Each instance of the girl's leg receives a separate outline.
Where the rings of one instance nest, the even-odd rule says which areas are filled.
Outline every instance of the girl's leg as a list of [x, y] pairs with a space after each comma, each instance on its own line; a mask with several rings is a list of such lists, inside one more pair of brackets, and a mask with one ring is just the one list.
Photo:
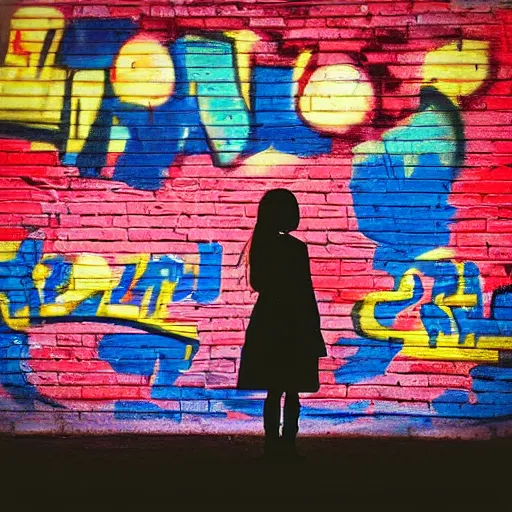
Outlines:
[[295, 453], [295, 441], [298, 430], [298, 424], [300, 412], [300, 404], [298, 392], [291, 391], [287, 391], [285, 400], [284, 409], [283, 436], [283, 441], [287, 450], [292, 453]]
[[276, 451], [279, 438], [280, 416], [280, 408], [281, 397], [283, 393], [282, 391], [274, 390], [269, 390], [264, 405], [264, 420], [265, 442], [265, 453], [268, 455]]
[[290, 439], [295, 439], [298, 431], [298, 424], [300, 412], [300, 404], [298, 392], [291, 391], [287, 391], [284, 406], [284, 414], [283, 437]]

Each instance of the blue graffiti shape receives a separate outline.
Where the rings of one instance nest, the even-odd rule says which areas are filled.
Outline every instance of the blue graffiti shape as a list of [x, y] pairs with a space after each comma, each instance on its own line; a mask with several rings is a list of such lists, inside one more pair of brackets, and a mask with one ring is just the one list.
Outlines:
[[353, 355], [347, 357], [345, 364], [334, 372], [336, 383], [349, 385], [363, 382], [376, 376], [383, 375], [396, 354], [402, 349], [402, 343], [398, 342], [382, 342], [361, 338], [341, 338], [336, 345], [358, 347], [357, 352]]
[[[91, 127], [90, 134], [86, 141], [80, 153], [61, 153], [61, 159], [64, 164], [76, 166], [79, 169], [81, 177], [99, 178], [102, 170], [106, 163], [109, 144], [113, 130], [117, 130], [117, 137], [123, 138], [123, 128], [118, 126], [113, 126], [114, 120], [113, 110], [116, 101], [108, 70], [104, 70], [104, 94], [101, 105], [95, 120]], [[70, 111], [71, 99], [68, 95], [65, 99], [64, 115], [66, 120], [70, 118]]]
[[[440, 397], [434, 401], [434, 409], [439, 415], [448, 417], [461, 416], [471, 418], [504, 418], [512, 416], [512, 369], [510, 365], [512, 358], [511, 350], [501, 350], [499, 354], [501, 364], [499, 366], [487, 365], [477, 366], [470, 371], [472, 379], [472, 392], [457, 390], [448, 390]], [[466, 280], [467, 293], [475, 293], [479, 300], [474, 308], [457, 308], [452, 310], [459, 330], [461, 341], [472, 332], [478, 347], [478, 340], [481, 336], [512, 337], [512, 287], [508, 286], [495, 290], [491, 303], [490, 318], [483, 318], [482, 296], [478, 279], [478, 270], [475, 265], [469, 267], [468, 275], [476, 278]]]
[[[418, 261], [416, 264], [417, 268], [421, 270], [424, 275], [434, 279], [431, 295], [434, 299], [439, 296], [449, 297], [457, 292], [461, 278], [458, 274], [455, 264], [450, 261]], [[440, 333], [448, 335], [452, 332], [452, 321], [447, 312], [437, 305], [433, 303], [423, 304], [420, 308], [420, 317], [427, 333], [429, 337], [429, 347], [437, 347], [437, 340]], [[469, 294], [475, 294], [477, 300], [473, 310], [476, 315], [481, 316], [483, 312], [482, 297], [479, 282], [479, 272], [477, 267], [472, 263], [466, 263], [464, 266], [464, 293]], [[462, 334], [459, 339], [459, 343], [463, 343], [466, 336]], [[450, 311], [458, 309], [455, 305]]]
[[29, 357], [28, 335], [11, 329], [7, 326], [4, 314], [11, 318], [16, 316], [17, 312], [28, 304], [30, 313], [39, 308], [39, 299], [32, 280], [32, 269], [41, 257], [42, 241], [36, 240], [25, 240], [20, 246], [15, 258], [0, 262], [0, 298], [4, 312], [0, 317], [0, 383], [11, 395], [16, 401], [33, 403], [35, 398], [39, 398], [39, 394], [33, 385], [28, 382], [27, 374], [30, 370], [26, 363]]
[[448, 390], [440, 397], [433, 401], [434, 409], [438, 415], [448, 417], [461, 417], [485, 419], [512, 417], [512, 368], [484, 365], [473, 368], [469, 373], [473, 379], [471, 398], [467, 391], [457, 390]]
[[85, 18], [71, 21], [64, 34], [62, 42], [56, 56], [56, 64], [68, 68], [70, 72], [70, 79], [67, 83], [67, 93], [64, 99], [64, 106], [62, 118], [62, 126], [69, 127], [71, 117], [71, 94], [70, 90], [74, 74], [81, 70], [104, 70], [104, 81], [105, 85], [104, 94], [99, 112], [91, 128], [90, 135], [86, 141], [80, 154], [61, 152], [60, 157], [63, 164], [79, 167], [81, 177], [99, 178], [102, 169], [105, 165], [113, 121], [113, 102], [115, 96], [112, 87], [109, 70], [114, 65], [115, 59], [124, 43], [134, 36], [138, 30], [137, 26], [133, 21], [124, 19], [109, 19]]
[[29, 382], [28, 375], [31, 371], [28, 361], [30, 357], [29, 350], [28, 335], [25, 333], [11, 330], [4, 325], [0, 324], [0, 384], [18, 404], [33, 408], [36, 401], [59, 408], [65, 408], [62, 405], [41, 395], [35, 386]]
[[29, 317], [38, 314], [40, 303], [38, 294], [32, 279], [32, 270], [41, 258], [42, 250], [42, 240], [27, 239], [21, 243], [17, 253], [13, 259], [0, 262], [0, 301], [4, 310], [0, 318], [0, 383], [4, 388], [17, 402], [30, 405], [36, 400], [53, 405], [57, 405], [53, 401], [46, 399], [40, 395], [36, 388], [28, 381], [27, 376], [31, 371], [28, 364], [29, 352], [28, 335], [23, 332], [16, 331], [8, 327], [6, 315], [10, 318], [15, 318], [22, 309], [28, 306], [28, 312], [26, 313]]
[[[222, 245], [215, 243], [198, 243], [199, 256], [200, 258], [198, 275], [190, 271], [186, 273], [184, 261], [180, 258], [175, 256], [156, 256], [152, 258], [143, 274], [131, 289], [130, 285], [134, 278], [136, 270], [136, 264], [126, 264], [120, 283], [113, 291], [111, 299], [111, 304], [134, 304], [140, 306], [144, 297], [149, 289], [151, 290], [150, 302], [147, 306], [148, 315], [154, 314], [162, 287], [164, 281], [177, 283], [172, 295], [172, 302], [178, 302], [188, 300], [203, 304], [207, 304], [216, 300], [220, 294], [221, 282], [222, 254]], [[129, 301], [122, 300], [130, 288], [131, 296]]]
[[119, 401], [115, 403], [114, 414], [114, 418], [121, 420], [154, 420], [163, 419], [177, 422], [181, 421], [181, 410], [170, 410], [162, 408], [155, 404], [150, 402], [136, 401]]
[[37, 394], [36, 388], [27, 381], [27, 374], [30, 370], [27, 366], [27, 362], [29, 358], [28, 334], [14, 331], [9, 329], [2, 325], [0, 328], [0, 382], [3, 387], [17, 402], [24, 403], [29, 403], [33, 401]]
[[195, 289], [192, 293], [191, 298], [198, 303], [203, 304], [207, 304], [212, 302], [219, 298], [221, 287], [222, 251], [222, 246], [218, 243], [198, 243], [198, 247], [200, 256], [200, 261], [199, 274], [197, 278], [197, 283]]
[[[477, 298], [477, 302], [475, 306], [470, 308], [452, 308], [453, 314], [456, 321], [460, 337], [459, 342], [463, 343], [468, 335], [473, 335], [478, 346], [478, 339], [483, 336], [492, 337], [512, 337], [512, 287], [506, 286], [498, 289], [494, 291], [491, 303], [490, 317], [486, 319], [483, 315], [483, 299], [479, 279], [479, 271], [477, 266], [473, 263], [465, 263], [465, 292], [469, 294], [474, 294]], [[512, 350], [502, 350], [499, 357], [506, 361], [511, 361]]]
[[[158, 301], [164, 282], [180, 283], [183, 278], [184, 274], [183, 270], [184, 266], [183, 260], [173, 256], [157, 256], [152, 258], [143, 274], [130, 291], [132, 298], [124, 304], [135, 304], [140, 307], [143, 305], [143, 300], [149, 289], [150, 291], [150, 298], [147, 307], [147, 312], [148, 316], [154, 315], [158, 306]], [[121, 288], [123, 284], [123, 280], [114, 292], [121, 291], [117, 294], [121, 296], [129, 289], [125, 287]], [[130, 268], [128, 273], [131, 274]]]
[[[73, 264], [63, 256], [51, 256], [44, 259], [44, 264], [49, 270], [42, 289], [36, 289], [33, 278], [33, 269], [41, 261], [43, 240], [25, 239], [13, 259], [0, 262], [0, 383], [16, 400], [32, 402], [36, 400], [55, 406], [59, 405], [41, 396], [36, 389], [27, 379], [30, 368], [27, 363], [29, 356], [28, 334], [10, 328], [10, 322], [26, 316], [29, 326], [45, 322], [57, 321], [64, 322], [89, 320], [133, 324], [129, 319], [96, 317], [101, 298], [101, 291], [78, 304], [66, 317], [40, 317], [40, 304], [55, 304], [58, 295], [68, 286]], [[222, 245], [216, 243], [198, 243], [199, 255], [198, 273], [184, 271], [184, 260], [169, 256], [157, 257], [149, 263], [146, 271], [134, 287], [134, 300], [140, 302], [141, 296], [151, 287], [153, 293], [149, 306], [149, 313], [154, 312], [159, 291], [164, 280], [177, 283], [173, 296], [173, 302], [189, 300], [201, 304], [211, 303], [219, 296], [221, 283]], [[180, 341], [172, 337], [155, 335], [141, 336], [128, 339], [127, 353], [107, 336], [103, 343], [106, 359], [115, 367], [124, 368], [126, 373], [134, 373], [138, 375], [152, 375], [157, 359], [159, 367], [153, 387], [155, 398], [171, 395], [170, 387], [180, 372], [188, 368], [192, 359], [198, 348], [197, 340], [186, 338]], [[127, 265], [119, 285], [112, 293], [112, 303], [121, 303], [135, 276], [135, 265]], [[138, 344], [145, 355], [134, 362], [135, 370], [130, 370], [130, 358]], [[119, 348], [123, 356], [117, 361], [118, 352], [114, 348]], [[148, 330], [152, 330], [152, 325], [145, 325]]]
[[[355, 420], [364, 415], [371, 404], [370, 401], [357, 401], [344, 407], [339, 405], [335, 408], [319, 407], [312, 407], [308, 405], [302, 405], [301, 410], [301, 417], [304, 419], [314, 419], [327, 421], [332, 424], [348, 423]], [[234, 398], [227, 400], [211, 401], [211, 411], [225, 415], [229, 412], [234, 412], [241, 413], [255, 418], [263, 416], [263, 399], [247, 398]]]
[[256, 66], [253, 72], [251, 94], [252, 120], [251, 142], [246, 152], [252, 154], [271, 148], [301, 157], [308, 157], [323, 154], [330, 153], [332, 148], [332, 140], [330, 136], [320, 134], [305, 126], [303, 122], [298, 116], [295, 102], [297, 85], [293, 78], [293, 69], [285, 67]]
[[303, 417], [312, 419], [328, 421], [330, 423], [334, 425], [348, 423], [352, 422], [367, 414], [367, 411], [371, 404], [371, 401], [361, 400], [341, 407], [333, 408], [323, 408], [309, 407], [303, 408], [302, 413]]
[[113, 334], [105, 335], [98, 345], [98, 356], [109, 363], [116, 372], [149, 377], [153, 376], [151, 391], [151, 397], [155, 399], [170, 400], [179, 398], [179, 388], [175, 388], [174, 383], [181, 373], [189, 369], [193, 358], [199, 347], [198, 341], [193, 339], [180, 339], [172, 337], [145, 333], [143, 334]]
[[71, 20], [65, 31], [59, 50], [56, 56], [56, 64], [75, 70], [110, 69], [113, 65], [116, 57], [124, 43], [136, 34], [138, 30], [137, 24], [129, 19], [112, 19], [84, 18]]
[[[422, 299], [424, 291], [424, 288], [418, 275], [413, 275], [414, 285], [414, 290], [411, 298], [402, 300], [390, 301], [375, 304], [375, 317], [383, 326], [391, 327], [399, 313], [408, 307], [412, 306]], [[352, 312], [356, 333], [363, 335], [362, 331], [359, 325], [359, 310], [362, 304], [356, 304]], [[395, 287], [394, 289], [397, 290], [399, 286], [401, 277], [395, 277], [394, 283]]]
[[[497, 322], [502, 336], [505, 335], [512, 337], [512, 285], [499, 288], [494, 291], [491, 304], [491, 318]], [[499, 352], [499, 359], [503, 364], [512, 365], [512, 350], [503, 350]]]
[[[35, 265], [41, 260], [43, 241], [35, 239], [25, 239], [20, 245], [14, 258], [10, 260], [0, 262], [0, 298], [8, 316], [14, 319], [21, 309], [28, 306], [29, 309], [28, 314], [29, 318], [35, 316], [39, 313], [40, 301], [38, 293], [33, 283], [32, 274]], [[3, 317], [3, 324], [7, 320]]]
[[[156, 311], [161, 290], [164, 282], [176, 283], [171, 302], [191, 301], [201, 304], [207, 304], [216, 300], [221, 292], [222, 246], [215, 242], [202, 242], [198, 244], [199, 257], [198, 274], [191, 272], [185, 272], [185, 265], [183, 259], [171, 255], [153, 256], [141, 277], [131, 286], [135, 277], [137, 264], [126, 264], [119, 284], [112, 292], [109, 304], [134, 305], [141, 307], [144, 298], [151, 290], [149, 303], [144, 305], [147, 310], [147, 317], [152, 316]], [[44, 264], [51, 269], [42, 292], [44, 304], [53, 304], [57, 296], [69, 283], [73, 262], [66, 260], [62, 255], [44, 259]], [[103, 292], [101, 290], [79, 303], [66, 317], [45, 317], [45, 321], [67, 321], [71, 318], [78, 320], [109, 321], [130, 325], [138, 322], [120, 318], [103, 318], [97, 316]], [[35, 314], [31, 316], [32, 323], [37, 323], [42, 320]], [[130, 299], [124, 298], [130, 290]]]
[[69, 283], [72, 269], [72, 262], [65, 259], [64, 255], [59, 255], [54, 257], [46, 258], [44, 262], [45, 267], [49, 268], [50, 272], [45, 281], [44, 286], [41, 291], [41, 300], [43, 304], [50, 304], [55, 303], [57, 298], [60, 293], [60, 290], [65, 289]]
[[20, 403], [33, 406], [34, 400], [56, 407], [62, 407], [55, 402], [42, 396], [27, 378], [31, 370], [28, 364], [29, 356], [28, 334], [16, 331], [8, 327], [6, 315], [10, 318], [16, 318], [23, 309], [28, 307], [26, 314], [30, 319], [39, 314], [40, 301], [38, 293], [33, 283], [32, 274], [33, 268], [41, 260], [43, 240], [27, 239], [20, 244], [15, 257], [10, 260], [0, 262], [0, 301], [4, 310], [0, 317], [0, 383], [13, 399]]
[[[253, 69], [249, 108], [242, 95], [233, 39], [215, 32], [207, 36], [187, 36], [177, 39], [169, 48], [175, 71], [174, 91], [168, 101], [162, 105], [149, 108], [121, 101], [114, 93], [110, 73], [120, 49], [136, 32], [136, 25], [130, 20], [106, 20], [84, 19], [73, 21], [66, 31], [57, 58], [57, 64], [74, 71], [82, 69], [104, 70], [105, 91], [100, 108], [81, 153], [60, 155], [64, 164], [77, 166], [82, 177], [99, 177], [106, 161], [110, 139], [114, 131], [120, 139], [126, 139], [126, 148], [116, 161], [113, 178], [141, 190], [157, 190], [161, 187], [170, 167], [180, 155], [210, 154], [214, 164], [221, 167], [235, 165], [242, 155], [247, 156], [272, 147], [277, 150], [304, 157], [331, 152], [332, 142], [330, 136], [321, 135], [305, 126], [297, 114], [295, 102], [297, 84], [293, 81], [293, 68], [258, 66]], [[63, 127], [69, 124], [71, 110], [68, 90], [63, 115]], [[59, 141], [64, 138], [64, 134], [59, 134]]]
[[[256, 393], [250, 391], [234, 390], [203, 390], [204, 395], [200, 398], [208, 398], [210, 403], [209, 414], [217, 414], [225, 417], [229, 413], [240, 413], [255, 418], [260, 418], [263, 414], [264, 399], [260, 396], [252, 396]], [[349, 422], [353, 421], [364, 415], [371, 404], [371, 401], [357, 401], [344, 407], [337, 404], [335, 409], [326, 407], [316, 407], [303, 404], [301, 407], [301, 417], [306, 418], [311, 418], [324, 420], [334, 424]]]
[[217, 166], [231, 165], [245, 147], [249, 133], [249, 112], [239, 90], [233, 47], [231, 40], [217, 40], [198, 37], [185, 37], [177, 40], [170, 48], [175, 70], [175, 89], [170, 99], [164, 104], [150, 110], [116, 100], [113, 106], [120, 123], [128, 129], [129, 137], [125, 150], [117, 162], [113, 178], [140, 189], [155, 190], [160, 188], [170, 166], [178, 155], [209, 153]]
[[498, 320], [512, 320], [512, 286], [504, 286], [494, 291], [491, 304], [492, 318]]
[[[102, 290], [84, 300], [64, 317], [40, 316], [40, 304], [54, 304], [64, 289], [68, 288], [74, 262], [60, 255], [48, 257], [42, 260], [42, 240], [28, 239], [22, 242], [14, 258], [10, 260], [0, 262], [0, 303], [2, 307], [2, 323], [8, 326], [8, 319], [15, 321], [25, 307], [29, 309], [25, 314], [31, 325], [46, 321], [69, 321], [70, 317], [75, 319], [101, 321], [96, 315], [101, 298]], [[142, 276], [130, 287], [135, 278], [136, 264], [126, 264], [119, 285], [112, 291], [111, 304], [133, 304], [141, 305], [143, 297], [150, 288], [152, 293], [148, 309], [149, 316], [155, 312], [158, 297], [165, 281], [176, 284], [172, 298], [173, 303], [188, 300], [201, 304], [207, 304], [216, 300], [220, 294], [222, 261], [222, 246], [216, 242], [198, 242], [199, 257], [198, 272], [186, 271], [183, 259], [175, 256], [154, 256], [149, 262]], [[32, 275], [34, 268], [41, 260], [49, 270], [41, 290], [36, 289]], [[128, 290], [132, 290], [131, 302], [122, 301]], [[123, 323], [123, 319], [115, 317], [116, 323]]]
[[420, 309], [420, 316], [429, 338], [429, 346], [434, 349], [437, 345], [437, 341], [439, 334], [449, 335], [452, 331], [451, 321], [445, 310], [434, 304], [423, 304]]
[[452, 182], [457, 175], [464, 155], [464, 141], [461, 118], [457, 108], [444, 96], [433, 88], [422, 88], [420, 111], [411, 117], [407, 125], [385, 132], [378, 150], [374, 148], [355, 156], [353, 170], [353, 176], [350, 184], [359, 228], [368, 237], [378, 243], [374, 260], [374, 267], [396, 276], [403, 274], [417, 256], [449, 243], [449, 226], [455, 210], [448, 203]]

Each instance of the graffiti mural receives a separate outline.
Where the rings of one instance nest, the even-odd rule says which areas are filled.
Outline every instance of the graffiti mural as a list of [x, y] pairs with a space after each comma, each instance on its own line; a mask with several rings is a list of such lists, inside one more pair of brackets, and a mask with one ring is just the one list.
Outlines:
[[[241, 65], [249, 66], [247, 55], [239, 53], [258, 37], [250, 31], [227, 34], [211, 33], [206, 36], [187, 35], [165, 45], [150, 35], [140, 31], [135, 23], [128, 20], [85, 19], [73, 21], [67, 26], [60, 10], [50, 8], [20, 8], [12, 18], [9, 47], [0, 76], [5, 92], [13, 95], [0, 112], [0, 130], [5, 134], [15, 134], [37, 141], [55, 143], [65, 164], [77, 166], [84, 177], [99, 177], [110, 153], [118, 154], [113, 178], [146, 190], [158, 189], [169, 167], [179, 155], [208, 153], [217, 166], [231, 166], [241, 157], [254, 154], [270, 147], [301, 156], [310, 156], [330, 151], [331, 141], [305, 126], [294, 108], [294, 74], [304, 66], [302, 55], [297, 58], [298, 67], [259, 67], [244, 70]], [[341, 106], [332, 107], [325, 113], [321, 107], [310, 104], [315, 91], [352, 72], [354, 76], [348, 78], [348, 87], [359, 80], [359, 72], [346, 64], [336, 69], [334, 77], [327, 77], [321, 68], [310, 81], [301, 101], [301, 109], [315, 126], [327, 129], [350, 123], [351, 119], [332, 119]], [[275, 90], [276, 97], [271, 99], [266, 93], [268, 83], [282, 84], [282, 90]], [[288, 140], [274, 137], [284, 129], [290, 132]], [[241, 72], [250, 77], [251, 83], [241, 83]], [[36, 48], [30, 39], [35, 35], [42, 41]], [[271, 113], [273, 108], [283, 112], [277, 120]], [[357, 112], [352, 121], [361, 121], [364, 116]], [[37, 115], [27, 111], [26, 98]], [[98, 42], [108, 30], [107, 41]], [[34, 22], [34, 18], [41, 19], [40, 29]], [[40, 82], [42, 87], [35, 89], [34, 82]], [[152, 164], [144, 167], [149, 156]]]
[[299, 198], [302, 220], [296, 235], [306, 242], [329, 356], [320, 361], [320, 391], [304, 396], [303, 431], [388, 435], [475, 436], [509, 432], [512, 412], [512, 212], [510, 48], [510, 10], [499, 2], [480, 9], [462, 2], [389, 4], [307, 5], [230, 4], [126, 6], [113, 0], [112, 5], [18, 5], [3, 24], [0, 79], [0, 422], [2, 432], [37, 427], [46, 433], [94, 431], [260, 432], [262, 394], [235, 390], [241, 345], [255, 298], [247, 279], [247, 250], [261, 196], [268, 188], [287, 187]]
[[21, 243], [12, 258], [0, 262], [0, 304], [2, 315], [2, 360], [5, 370], [0, 375], [2, 385], [18, 400], [42, 398], [27, 381], [23, 366], [24, 360], [29, 356], [27, 331], [30, 326], [48, 322], [99, 321], [133, 325], [150, 334], [130, 334], [105, 336], [99, 347], [99, 356], [124, 373], [152, 374], [157, 359], [165, 362], [160, 365], [155, 386], [159, 386], [159, 379], [171, 386], [180, 372], [188, 369], [198, 346], [197, 326], [193, 321], [173, 320], [169, 305], [174, 302], [187, 301], [204, 304], [214, 301], [219, 294], [222, 250], [218, 244], [199, 244], [199, 259], [197, 264], [186, 264], [182, 258], [170, 255], [162, 256], [140, 255], [118, 257], [112, 266], [102, 255], [83, 254], [73, 257], [54, 254], [42, 254], [42, 240], [28, 239]]
[[[355, 149], [354, 172], [351, 183], [355, 210], [361, 232], [378, 243], [374, 259], [374, 266], [391, 274], [395, 280], [395, 290], [372, 292], [354, 307], [354, 323], [359, 334], [372, 340], [398, 341], [401, 346], [400, 354], [422, 359], [464, 361], [498, 364], [503, 361], [510, 361], [512, 346], [512, 325], [508, 308], [496, 311], [496, 303], [511, 304], [511, 296], [499, 289], [494, 292], [489, 318], [484, 315], [479, 269], [473, 262], [461, 262], [451, 258], [455, 252], [447, 246], [450, 239], [450, 227], [455, 211], [448, 201], [452, 183], [464, 163], [465, 145], [463, 122], [458, 110], [460, 100], [481, 86], [489, 71], [486, 43], [461, 40], [427, 54], [423, 68], [423, 81], [427, 85], [422, 88], [420, 111], [412, 116], [406, 126], [393, 129], [383, 135], [381, 143], [363, 143]], [[419, 304], [420, 325], [405, 330], [395, 327], [395, 320], [404, 310]], [[409, 208], [412, 218], [403, 219], [403, 207], [409, 200], [401, 195], [414, 194]], [[423, 275], [433, 280], [429, 294], [431, 299], [423, 300], [427, 292], [422, 280]], [[457, 410], [451, 406], [439, 406], [443, 412]], [[445, 69], [447, 63], [460, 64], [454, 68]], [[496, 409], [490, 408], [487, 414], [493, 416], [501, 405]], [[374, 203], [379, 204], [377, 218]], [[482, 411], [468, 414], [482, 415]]]

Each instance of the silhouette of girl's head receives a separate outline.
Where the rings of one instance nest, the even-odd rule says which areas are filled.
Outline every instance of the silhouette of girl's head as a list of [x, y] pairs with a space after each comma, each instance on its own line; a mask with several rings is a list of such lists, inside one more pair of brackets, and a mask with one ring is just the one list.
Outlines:
[[298, 203], [293, 193], [286, 189], [279, 188], [267, 191], [259, 203], [257, 219], [257, 228], [262, 230], [269, 234], [287, 233], [296, 230], [299, 224], [300, 216]]

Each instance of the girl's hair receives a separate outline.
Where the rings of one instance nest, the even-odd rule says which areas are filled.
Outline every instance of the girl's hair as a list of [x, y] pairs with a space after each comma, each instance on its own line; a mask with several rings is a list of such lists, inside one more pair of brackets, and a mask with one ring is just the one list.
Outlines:
[[286, 189], [279, 188], [267, 191], [259, 203], [255, 232], [260, 231], [270, 235], [282, 232], [289, 232], [297, 229], [300, 219], [298, 203], [293, 193]]
[[256, 285], [254, 278], [261, 273], [261, 267], [267, 259], [268, 255], [268, 243], [270, 239], [282, 233], [286, 233], [296, 230], [299, 224], [300, 218], [298, 203], [293, 193], [286, 189], [273, 189], [266, 192], [259, 204], [257, 216], [257, 222], [250, 243], [249, 258], [249, 265], [251, 268], [251, 283]]

